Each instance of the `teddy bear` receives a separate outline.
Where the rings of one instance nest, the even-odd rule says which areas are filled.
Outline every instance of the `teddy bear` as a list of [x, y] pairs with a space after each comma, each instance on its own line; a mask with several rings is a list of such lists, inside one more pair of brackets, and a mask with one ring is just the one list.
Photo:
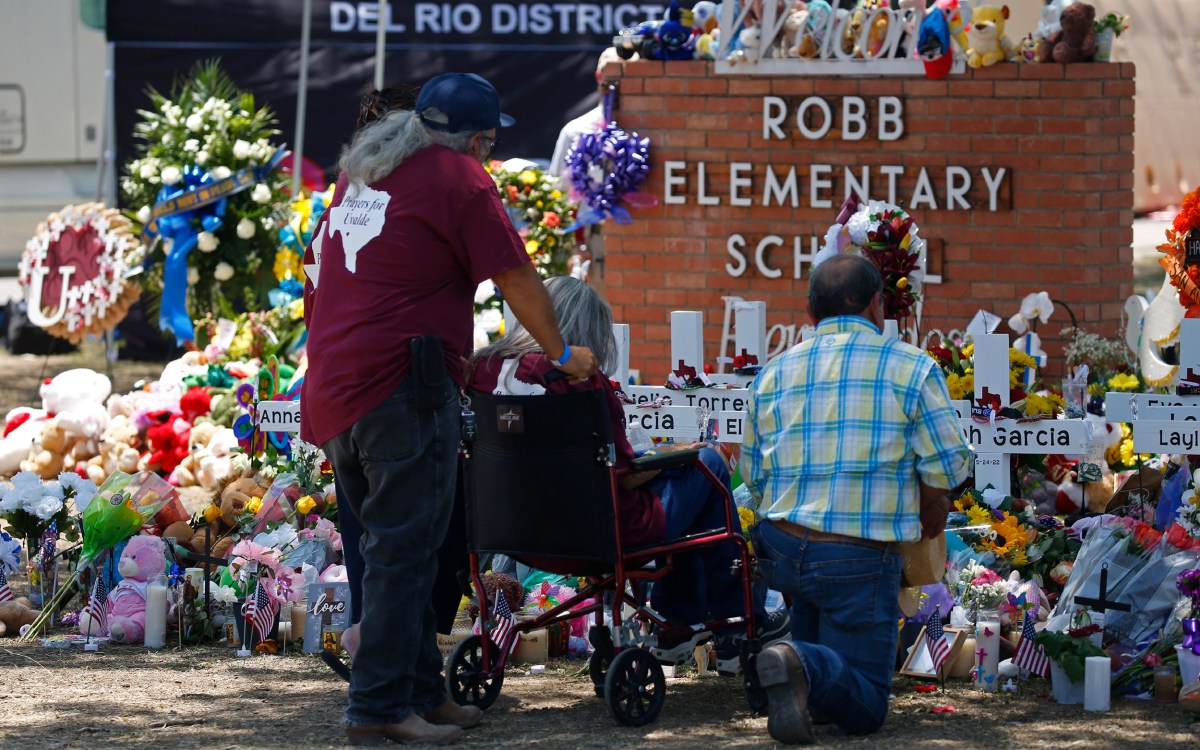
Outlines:
[[146, 431], [147, 452], [139, 463], [139, 470], [159, 471], [168, 474], [174, 470], [188, 454], [190, 427], [187, 421], [170, 411], [162, 410], [149, 414], [151, 424]]
[[[117, 643], [134, 644], [142, 641], [145, 633], [146, 587], [149, 581], [164, 574], [166, 567], [164, 540], [156, 536], [146, 534], [132, 537], [123, 551], [117, 568], [123, 578], [109, 595], [108, 631], [112, 641]], [[81, 634], [95, 636], [104, 634], [99, 632], [99, 625], [85, 609], [79, 616], [79, 629]]]
[[38, 610], [29, 609], [27, 597], [18, 597], [18, 598], [0, 603], [0, 638], [8, 635], [17, 636], [20, 632], [21, 628], [34, 622], [40, 613]]
[[981, 5], [974, 9], [971, 23], [966, 32], [969, 48], [967, 52], [967, 64], [973, 68], [989, 66], [1015, 57], [1015, 49], [1011, 41], [1005, 34], [1005, 22], [1009, 16], [1008, 6]]
[[46, 379], [39, 390], [44, 410], [57, 417], [60, 426], [74, 442], [85, 440], [98, 441], [110, 418], [104, 403], [111, 393], [111, 382], [107, 376], [85, 368], [79, 368], [66, 371], [52, 378]]
[[733, 64], [744, 63], [755, 63], [759, 60], [761, 32], [758, 26], [743, 28], [737, 36], [738, 48], [729, 54], [727, 61]]
[[20, 471], [32, 471], [45, 480], [56, 478], [64, 469], [71, 443], [66, 433], [60, 426], [57, 418], [50, 418], [40, 422], [40, 432], [33, 442], [27, 459], [20, 463]]
[[119, 414], [111, 419], [100, 440], [99, 454], [88, 461], [86, 471], [88, 478], [99, 485], [116, 471], [132, 474], [137, 472], [140, 455], [138, 448], [140, 441], [139, 435], [130, 418], [123, 414]]
[[221, 429], [215, 424], [207, 421], [194, 424], [189, 433], [189, 453], [171, 473], [167, 479], [175, 486], [180, 487], [196, 486], [198, 482], [195, 476], [199, 463], [201, 453], [206, 450], [211, 438]]
[[1063, 9], [1059, 21], [1062, 27], [1059, 31], [1040, 40], [1038, 50], [1038, 62], [1056, 62], [1062, 64], [1090, 61], [1094, 56], [1096, 44], [1096, 35], [1093, 25], [1095, 18], [1095, 7], [1082, 3], [1076, 3]]
[[33, 444], [42, 431], [41, 422], [47, 418], [46, 411], [25, 407], [18, 407], [8, 412], [5, 419], [3, 438], [0, 442], [0, 475], [9, 476], [19, 471], [21, 463], [29, 458]]
[[772, 51], [774, 57], [783, 58], [792, 58], [801, 57], [800, 46], [806, 30], [809, 17], [807, 7], [802, 3], [797, 3], [786, 17], [776, 44]]
[[[207, 542], [212, 544], [212, 554], [217, 557], [224, 557], [233, 544], [233, 539], [229, 537], [229, 532], [237, 528], [239, 516], [247, 511], [247, 506], [253, 500], [261, 500], [272, 483], [272, 477], [246, 467], [241, 473], [230, 479], [225, 483], [215, 504], [216, 511], [211, 513], [206, 511], [204, 515], [207, 523], [195, 528], [189, 547], [195, 552], [202, 553]], [[206, 535], [205, 530], [206, 526], [210, 532]]]

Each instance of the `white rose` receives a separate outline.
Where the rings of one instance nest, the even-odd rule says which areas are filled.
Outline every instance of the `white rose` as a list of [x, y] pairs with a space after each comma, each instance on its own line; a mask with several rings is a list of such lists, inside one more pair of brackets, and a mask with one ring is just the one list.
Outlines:
[[230, 168], [223, 166], [218, 166], [211, 171], [212, 175], [215, 180], [222, 180], [228, 178], [231, 174]]
[[242, 239], [251, 239], [255, 234], [256, 230], [256, 226], [254, 222], [247, 218], [243, 218], [238, 222], [236, 229], [237, 236]]
[[200, 142], [196, 139], [187, 139], [184, 144], [184, 151], [189, 152], [195, 152], [199, 150], [200, 146]]
[[241, 160], [247, 159], [250, 155], [251, 146], [246, 140], [239, 139], [234, 142], [232, 151], [235, 158]]
[[220, 240], [213, 233], [206, 232], [200, 232], [197, 238], [197, 248], [203, 252], [211, 252], [216, 250], [220, 243]]
[[176, 185], [182, 178], [182, 174], [179, 168], [173, 166], [169, 166], [162, 169], [161, 178], [164, 185]]
[[229, 281], [234, 275], [234, 268], [229, 264], [225, 262], [219, 262], [216, 267], [213, 274], [215, 279], [219, 281]]
[[201, 150], [196, 154], [195, 159], [195, 163], [202, 166], [208, 161], [209, 157], [209, 153], [205, 150]]
[[145, 163], [140, 166], [139, 173], [140, 178], [144, 180], [149, 180], [156, 176], [156, 170], [153, 164]]
[[42, 520], [49, 520], [63, 508], [63, 504], [60, 498], [49, 495], [45, 495], [33, 502], [30, 511]]
[[171, 132], [167, 132], [162, 135], [161, 140], [163, 145], [170, 145], [174, 142], [174, 137]]
[[256, 185], [251, 194], [251, 198], [257, 203], [262, 204], [268, 204], [271, 200], [271, 192], [268, 186], [262, 183]]
[[260, 222], [263, 228], [269, 232], [273, 230], [275, 225], [274, 221], [268, 217], [264, 217]]
[[150, 221], [152, 213], [150, 208], [147, 204], [138, 210], [136, 216], [138, 222], [144, 225]]
[[187, 281], [188, 285], [194, 285], [198, 283], [200, 279], [199, 271], [194, 267], [189, 267], [187, 274]]
[[204, 126], [204, 119], [198, 114], [194, 113], [188, 116], [185, 122], [187, 129], [193, 132], [200, 132]]

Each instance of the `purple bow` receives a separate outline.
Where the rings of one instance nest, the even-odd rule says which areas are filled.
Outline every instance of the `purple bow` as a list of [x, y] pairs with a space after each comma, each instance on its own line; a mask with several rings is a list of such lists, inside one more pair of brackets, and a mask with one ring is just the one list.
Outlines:
[[1182, 644], [1184, 649], [1190, 648], [1194, 654], [1200, 655], [1200, 619], [1196, 618], [1184, 618], [1181, 622], [1184, 633], [1184, 638]]

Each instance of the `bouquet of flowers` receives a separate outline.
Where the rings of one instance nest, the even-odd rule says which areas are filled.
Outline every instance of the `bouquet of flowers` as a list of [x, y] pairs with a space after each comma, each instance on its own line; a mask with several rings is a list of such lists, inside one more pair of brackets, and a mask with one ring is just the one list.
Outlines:
[[[251, 93], [240, 91], [215, 61], [199, 63], [168, 97], [152, 89], [147, 92], [153, 108], [138, 111], [143, 120], [134, 129], [139, 142], [135, 157], [126, 166], [122, 186], [126, 204], [133, 206], [139, 227], [153, 223], [155, 206], [180, 194], [226, 179], [239, 170], [250, 169], [259, 180], [252, 188], [241, 190], [218, 202], [186, 213], [157, 219], [158, 235], [166, 240], [147, 250], [147, 271], [137, 277], [145, 290], [152, 295], [164, 294], [163, 303], [184, 306], [172, 297], [186, 293], [186, 310], [192, 320], [214, 311], [232, 319], [240, 308], [254, 310], [266, 307], [268, 291], [275, 286], [274, 261], [280, 242], [278, 230], [288, 224], [290, 211], [281, 174], [269, 171], [278, 153], [274, 114], [267, 106], [257, 106]], [[186, 255], [186, 290], [164, 285], [166, 267], [172, 251], [193, 247]]]
[[1200, 547], [1200, 497], [1197, 493], [1196, 486], [1197, 481], [1200, 477], [1200, 470], [1196, 470], [1188, 487], [1181, 497], [1174, 525], [1168, 531], [1169, 535], [1176, 526], [1183, 532], [1175, 531], [1172, 541], [1178, 546], [1187, 547]]
[[1200, 655], [1200, 569], [1194, 568], [1180, 573], [1177, 578], [1176, 585], [1179, 592], [1188, 600], [1189, 612], [1187, 617], [1182, 618], [1181, 622], [1184, 636], [1182, 645], [1185, 649], [1189, 649], [1195, 654]]
[[567, 262], [576, 247], [574, 234], [564, 230], [571, 224], [578, 207], [563, 194], [558, 179], [547, 174], [540, 167], [532, 166], [517, 170], [506, 170], [501, 163], [493, 161], [487, 167], [497, 185], [503, 203], [539, 273], [545, 278], [567, 273]]
[[97, 485], [73, 472], [63, 472], [54, 480], [43, 481], [36, 473], [25, 471], [12, 476], [12, 486], [0, 500], [0, 517], [6, 522], [8, 529], [14, 537], [26, 540], [31, 558], [44, 532], [52, 525], [70, 541], [79, 540], [79, 534], [76, 521], [78, 509], [86, 507], [97, 493]]
[[1029, 562], [1026, 549], [1029, 542], [1036, 538], [1037, 532], [1022, 522], [1032, 519], [1020, 517], [1013, 509], [1014, 499], [990, 488], [982, 491], [972, 489], [965, 492], [955, 501], [954, 506], [959, 513], [953, 514], [948, 525], [953, 530], [957, 530], [963, 540], [977, 552], [992, 555], [994, 560], [1002, 566], [1012, 568], [1024, 566]]
[[974, 392], [973, 344], [963, 345], [959, 342], [943, 339], [939, 345], [930, 347], [927, 351], [933, 358], [945, 376], [951, 400], [971, 400]]
[[973, 559], [960, 568], [949, 568], [946, 579], [947, 585], [962, 607], [969, 612], [976, 612], [987, 609], [998, 609], [1006, 602], [1009, 591], [1008, 583], [996, 573]]
[[197, 346], [203, 350], [208, 361], [217, 364], [255, 360], [265, 361], [275, 355], [281, 362], [293, 354], [305, 335], [303, 299], [296, 299], [282, 306], [245, 312], [230, 319], [214, 317], [213, 313], [206, 313], [195, 321]]
[[861, 206], [857, 195], [851, 194], [841, 208], [837, 220], [826, 233], [824, 246], [813, 261], [814, 267], [834, 254], [852, 252], [868, 258], [879, 270], [883, 278], [884, 317], [901, 321], [914, 314], [924, 276], [926, 242], [918, 236], [918, 228], [913, 219], [906, 211], [890, 203], [873, 201]]

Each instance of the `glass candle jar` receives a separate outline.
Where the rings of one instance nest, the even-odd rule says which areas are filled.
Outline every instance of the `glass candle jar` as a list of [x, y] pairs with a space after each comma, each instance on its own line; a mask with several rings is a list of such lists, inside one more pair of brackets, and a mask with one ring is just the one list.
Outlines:
[[1154, 701], [1158, 703], [1177, 703], [1178, 693], [1176, 686], [1176, 679], [1178, 672], [1176, 665], [1159, 665], [1154, 668]]

